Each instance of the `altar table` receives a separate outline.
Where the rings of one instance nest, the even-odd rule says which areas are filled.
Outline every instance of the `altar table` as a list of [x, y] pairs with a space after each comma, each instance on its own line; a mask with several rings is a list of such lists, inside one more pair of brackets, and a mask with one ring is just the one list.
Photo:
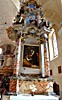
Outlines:
[[58, 97], [49, 95], [50, 96], [42, 95], [33, 95], [35, 96], [27, 95], [20, 95], [22, 94], [15, 96], [10, 96], [10, 100], [59, 100], [59, 98]]

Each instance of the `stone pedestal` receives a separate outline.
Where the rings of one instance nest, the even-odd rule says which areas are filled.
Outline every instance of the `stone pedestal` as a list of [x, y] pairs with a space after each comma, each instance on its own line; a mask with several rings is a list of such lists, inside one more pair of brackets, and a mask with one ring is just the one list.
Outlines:
[[9, 85], [10, 83], [9, 88], [9, 92], [14, 93], [16, 93], [17, 85], [17, 79], [10, 79], [10, 81]]
[[36, 89], [34, 93], [34, 95], [37, 94], [48, 94], [49, 92], [53, 92], [53, 83], [51, 81], [43, 80], [43, 79], [40, 81], [36, 80], [32, 81], [25, 81], [19, 80], [19, 92], [23, 94], [32, 94], [32, 89], [31, 91], [30, 86], [34, 86]]

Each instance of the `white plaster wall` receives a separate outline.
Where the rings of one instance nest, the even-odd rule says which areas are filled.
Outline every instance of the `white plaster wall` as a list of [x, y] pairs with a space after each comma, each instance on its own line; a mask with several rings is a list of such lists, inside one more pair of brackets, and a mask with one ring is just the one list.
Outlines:
[[62, 73], [59, 74], [58, 71], [58, 66], [62, 66], [62, 35], [61, 33], [59, 37], [58, 35], [58, 58], [57, 58], [54, 60], [50, 62], [50, 69], [52, 69], [53, 74], [52, 72], [53, 75], [52, 76], [53, 80], [57, 82], [58, 83], [60, 88], [60, 92], [62, 92]]
[[[16, 8], [10, 0], [0, 0], [0, 41], [3, 43], [1, 44], [0, 45], [7, 43], [5, 44], [9, 43], [13, 44], [13, 43], [8, 37], [6, 30], [9, 26], [12, 26], [12, 22], [13, 18], [16, 14], [17, 10]], [[6, 23], [6, 24], [5, 25], [5, 23]]]
[[20, 4], [20, 0], [11, 0], [18, 10], [19, 12]]

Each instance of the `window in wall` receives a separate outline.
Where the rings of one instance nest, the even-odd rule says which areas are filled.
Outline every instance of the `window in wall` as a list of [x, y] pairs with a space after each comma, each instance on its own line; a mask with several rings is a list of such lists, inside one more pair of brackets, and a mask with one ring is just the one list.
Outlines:
[[0, 48], [0, 66], [1, 68], [4, 64], [4, 57], [2, 48]]

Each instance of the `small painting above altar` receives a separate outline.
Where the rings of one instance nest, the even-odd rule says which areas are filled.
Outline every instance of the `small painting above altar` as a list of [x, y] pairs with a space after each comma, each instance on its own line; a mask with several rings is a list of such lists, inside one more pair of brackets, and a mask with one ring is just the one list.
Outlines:
[[32, 44], [28, 45], [30, 44], [26, 45], [25, 43], [23, 51], [23, 67], [37, 68], [39, 68], [40, 64], [39, 60], [40, 56], [39, 58], [40, 54], [40, 50], [39, 45], [30, 45]]

